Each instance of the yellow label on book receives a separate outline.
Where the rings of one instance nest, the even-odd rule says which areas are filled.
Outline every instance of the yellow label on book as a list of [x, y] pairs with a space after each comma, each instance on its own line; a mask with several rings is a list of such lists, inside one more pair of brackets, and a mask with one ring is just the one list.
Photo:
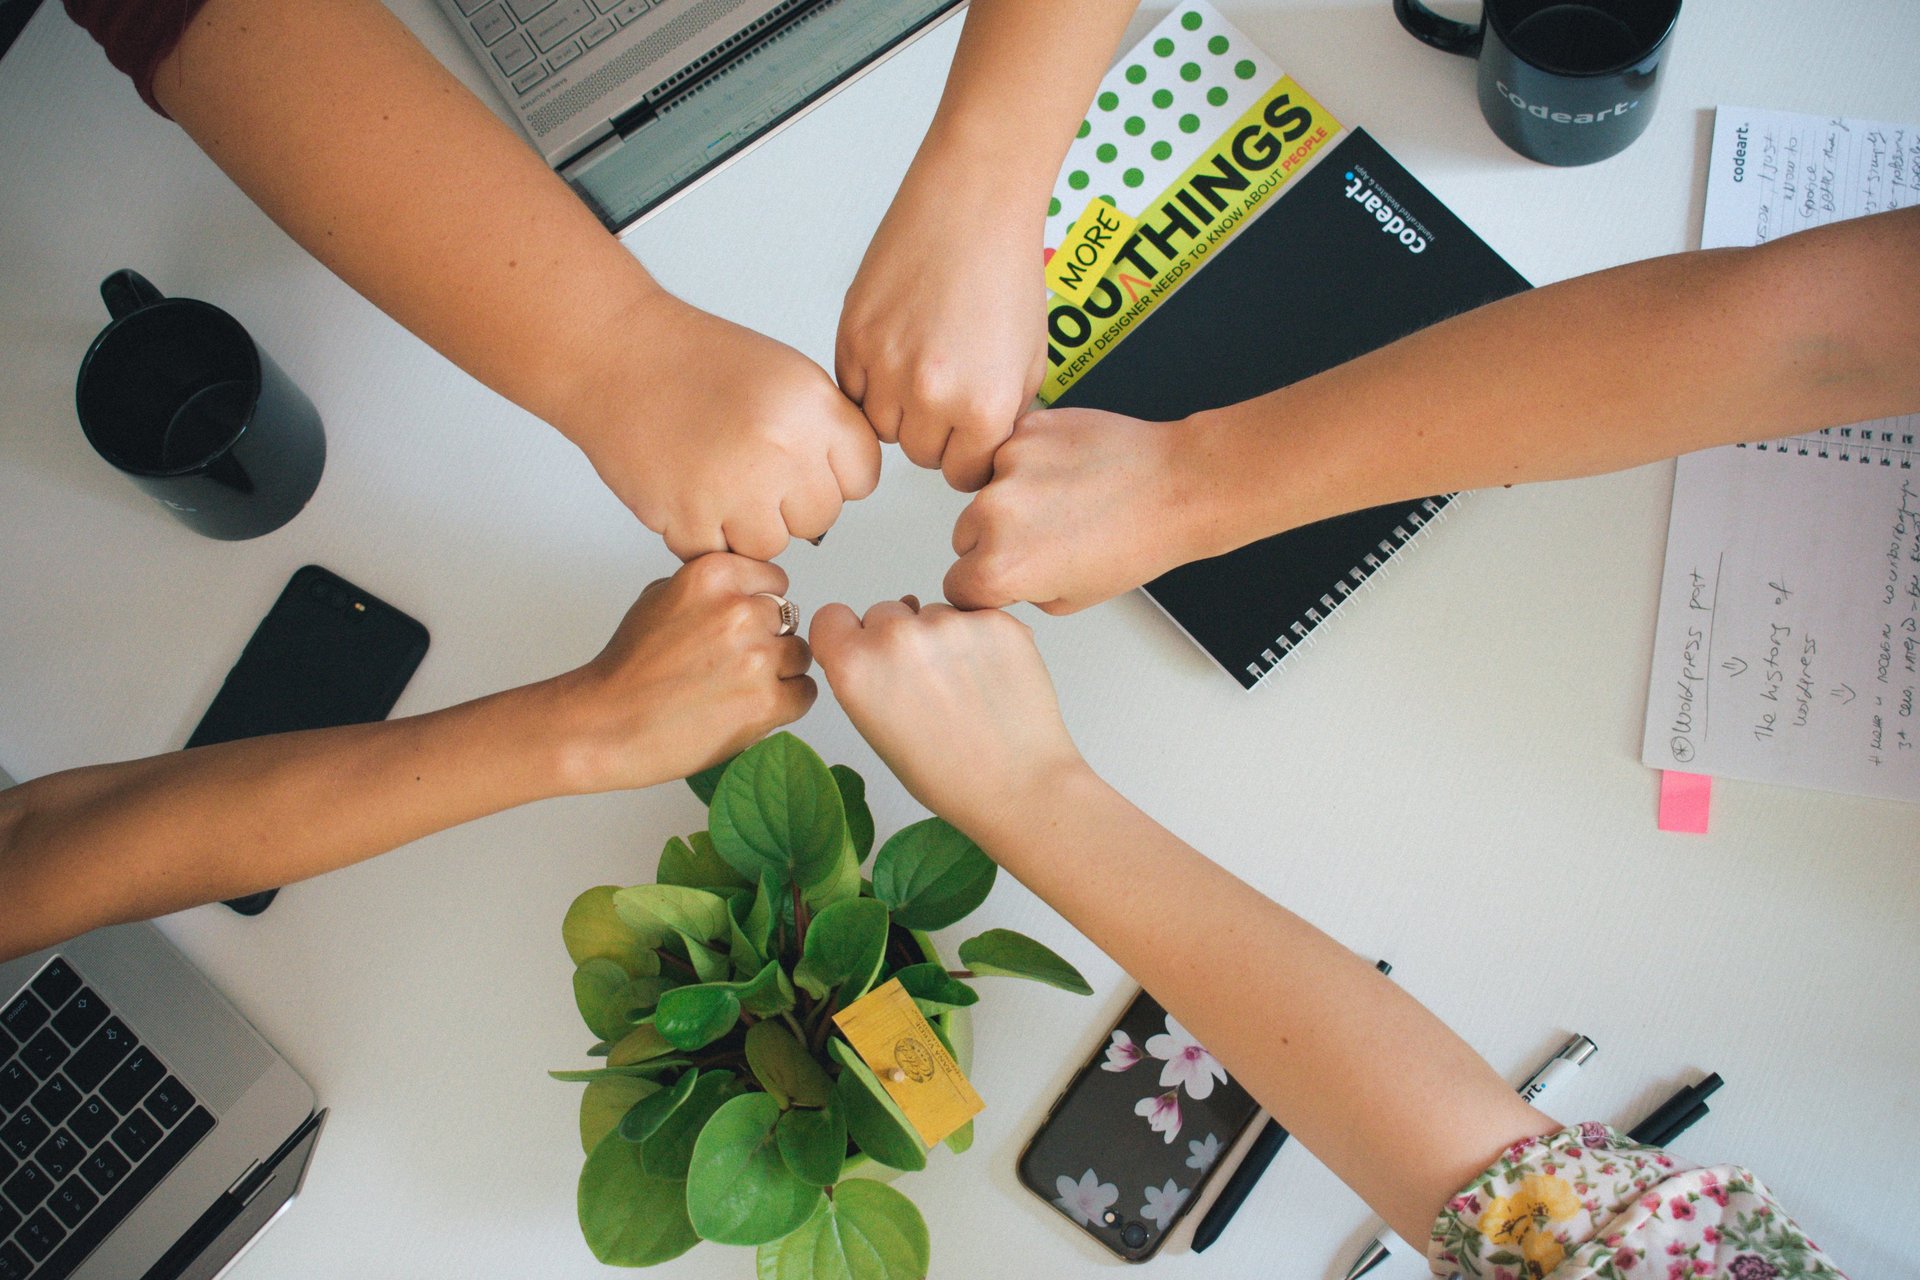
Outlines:
[[1053, 292], [1075, 303], [1083, 303], [1116, 259], [1124, 243], [1134, 230], [1135, 220], [1103, 199], [1096, 197], [1090, 201], [1046, 264], [1046, 281]]
[[929, 1147], [945, 1139], [983, 1109], [984, 1103], [897, 978], [889, 981], [834, 1015], [834, 1021], [861, 1060], [865, 1062]]
[[[1048, 371], [1038, 396], [1050, 404], [1094, 365], [1214, 250], [1222, 246], [1259, 206], [1333, 142], [1343, 127], [1290, 77], [1282, 76], [1171, 185], [1143, 207], [1132, 233], [1121, 242], [1115, 261], [1079, 302], [1062, 294], [1049, 299], [1047, 338]], [[1221, 317], [1221, 323], [1258, 323], [1255, 317]], [[1284, 290], [1284, 281], [1275, 281], [1276, 297]]]

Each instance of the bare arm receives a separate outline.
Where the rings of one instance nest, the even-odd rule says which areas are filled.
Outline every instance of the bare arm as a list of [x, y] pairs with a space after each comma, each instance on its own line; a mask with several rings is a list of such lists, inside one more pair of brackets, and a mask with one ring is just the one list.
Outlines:
[[844, 391], [861, 404], [881, 440], [899, 443], [911, 461], [939, 469], [960, 490], [978, 489], [991, 476], [993, 455], [1037, 390], [1044, 368], [1043, 226], [1054, 181], [1136, 0], [974, 0], [932, 125], [849, 290], [836, 349], [837, 376]]
[[0, 793], [0, 959], [10, 958], [99, 926], [263, 890], [352, 864], [435, 831], [542, 797], [649, 785], [684, 776], [744, 747], [772, 727], [802, 715], [815, 696], [805, 643], [776, 637], [777, 613], [753, 592], [785, 590], [786, 576], [774, 566], [731, 556], [709, 556], [648, 589], [595, 662], [567, 675], [432, 713], [388, 722], [258, 738], [53, 774]]
[[1530, 291], [1448, 320], [1361, 358], [1261, 397], [1173, 423], [1148, 423], [1094, 411], [1068, 410], [1030, 414], [995, 459], [995, 479], [956, 523], [948, 597], [969, 608], [1029, 599], [1057, 613], [1088, 606], [1185, 563], [1335, 514], [1438, 492], [1598, 474], [1728, 442], [1760, 439], [1920, 410], [1920, 208], [1810, 230], [1760, 247], [1685, 254], [1636, 263]]
[[1559, 1127], [1532, 1107], [1434, 1016], [1339, 943], [1202, 856], [1127, 802], [1091, 772], [1068, 737], [1028, 630], [1008, 615], [888, 602], [858, 618], [842, 605], [818, 612], [811, 634], [823, 670], [849, 717], [916, 798], [972, 836], [990, 856], [1061, 913], [1150, 991], [1295, 1136], [1411, 1242], [1426, 1239], [1441, 1205], [1515, 1141]]
[[[831, 524], [843, 499], [864, 496], [878, 476], [878, 445], [859, 415], [817, 366], [784, 346], [699, 312], [667, 294], [532, 150], [445, 70], [377, 0], [292, 4], [272, 0], [208, 0], [154, 77], [155, 96], [214, 161], [290, 235], [368, 299], [487, 385], [554, 425], [585, 451], [612, 489], [682, 557], [725, 548], [763, 557], [780, 552], [789, 533], [814, 536]], [[732, 372], [724, 387], [702, 374], [718, 366]]]

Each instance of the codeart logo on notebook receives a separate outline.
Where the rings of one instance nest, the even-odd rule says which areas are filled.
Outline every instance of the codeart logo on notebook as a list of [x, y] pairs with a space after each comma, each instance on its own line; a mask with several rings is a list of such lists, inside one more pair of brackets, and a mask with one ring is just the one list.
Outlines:
[[1358, 204], [1375, 218], [1381, 231], [1397, 239], [1411, 254], [1423, 253], [1429, 242], [1428, 230], [1393, 197], [1378, 186], [1364, 168], [1357, 166], [1344, 174], [1348, 184], [1345, 190], [1346, 197]]

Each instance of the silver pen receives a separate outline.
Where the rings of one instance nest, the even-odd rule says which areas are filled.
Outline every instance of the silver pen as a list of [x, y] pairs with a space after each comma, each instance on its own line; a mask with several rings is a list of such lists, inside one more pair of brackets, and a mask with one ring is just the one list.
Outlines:
[[[1584, 1035], [1576, 1034], [1550, 1059], [1538, 1069], [1518, 1091], [1522, 1099], [1530, 1104], [1539, 1102], [1556, 1089], [1597, 1051], [1597, 1045]], [[1344, 1280], [1359, 1280], [1397, 1249], [1410, 1250], [1410, 1246], [1389, 1229], [1383, 1229], [1345, 1272]]]

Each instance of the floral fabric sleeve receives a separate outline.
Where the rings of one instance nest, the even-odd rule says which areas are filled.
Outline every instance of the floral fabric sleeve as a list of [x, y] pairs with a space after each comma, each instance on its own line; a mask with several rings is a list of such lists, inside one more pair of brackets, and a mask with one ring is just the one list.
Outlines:
[[1778, 1206], [1770, 1193], [1752, 1174], [1733, 1166], [1695, 1167], [1656, 1148], [1635, 1144], [1604, 1125], [1589, 1123], [1518, 1143], [1444, 1207], [1435, 1224], [1427, 1251], [1434, 1273], [1502, 1280], [1690, 1280], [1695, 1277], [1724, 1277], [1728, 1280], [1845, 1280], [1840, 1271]]

